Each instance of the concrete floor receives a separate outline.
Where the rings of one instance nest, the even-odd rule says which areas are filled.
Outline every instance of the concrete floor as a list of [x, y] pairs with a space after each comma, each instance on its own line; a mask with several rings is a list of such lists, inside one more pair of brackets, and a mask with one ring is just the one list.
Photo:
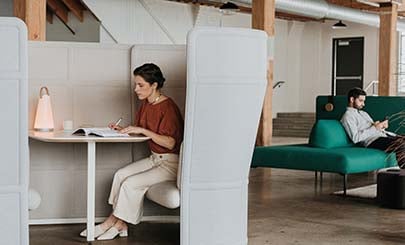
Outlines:
[[[374, 200], [354, 198], [344, 198], [340, 196], [331, 195], [332, 191], [340, 190], [342, 185], [342, 177], [335, 174], [324, 174], [322, 186], [319, 182], [315, 184], [313, 172], [259, 168], [251, 169], [249, 189], [249, 244], [259, 245], [268, 244], [280, 245], [289, 244], [373, 244], [378, 245], [405, 244], [405, 210], [396, 210], [380, 208]], [[97, 242], [92, 244], [104, 244], [117, 245], [128, 244], [147, 245], [155, 244], [164, 245], [179, 244], [179, 237], [180, 229], [179, 224], [170, 224], [145, 222], [135, 226], [131, 227], [129, 237], [116, 239], [111, 241]], [[79, 231], [84, 228], [85, 224], [73, 225], [30, 226], [30, 245], [58, 244], [56, 245], [85, 244], [85, 239], [78, 236]], [[349, 187], [357, 187], [376, 182], [373, 173], [349, 176]], [[297, 143], [305, 142], [307, 139], [273, 139], [274, 144]]]

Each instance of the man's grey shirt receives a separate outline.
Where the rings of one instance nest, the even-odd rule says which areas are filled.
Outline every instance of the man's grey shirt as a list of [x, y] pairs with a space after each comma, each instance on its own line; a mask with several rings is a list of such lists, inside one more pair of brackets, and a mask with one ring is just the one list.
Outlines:
[[359, 143], [365, 146], [369, 145], [375, 140], [380, 137], [387, 137], [385, 133], [374, 126], [374, 122], [367, 112], [350, 107], [348, 107], [345, 113], [341, 119], [342, 124], [350, 138], [355, 144]]

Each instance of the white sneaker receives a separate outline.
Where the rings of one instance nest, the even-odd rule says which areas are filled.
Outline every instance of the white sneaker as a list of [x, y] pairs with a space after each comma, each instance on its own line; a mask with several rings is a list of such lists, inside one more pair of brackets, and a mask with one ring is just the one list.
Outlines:
[[[101, 225], [96, 225], [94, 231], [94, 237], [96, 238], [103, 234], [103, 232], [104, 234], [106, 230], [103, 230], [101, 227]], [[83, 230], [80, 234], [80, 236], [85, 237], [87, 237], [87, 229]]]
[[99, 240], [110, 240], [114, 239], [118, 234], [121, 237], [127, 237], [128, 235], [128, 229], [119, 231], [116, 227], [113, 226], [103, 234], [96, 239]]

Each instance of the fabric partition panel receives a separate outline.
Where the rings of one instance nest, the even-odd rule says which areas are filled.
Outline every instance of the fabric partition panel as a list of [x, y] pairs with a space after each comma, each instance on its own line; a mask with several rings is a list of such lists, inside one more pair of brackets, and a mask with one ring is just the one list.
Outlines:
[[250, 164], [267, 83], [266, 73], [267, 69], [267, 36], [264, 32], [250, 29], [228, 28], [202, 28], [193, 30], [188, 34], [187, 47], [187, 83], [185, 129], [181, 194], [181, 245], [216, 244], [227, 244], [232, 245], [247, 244], [247, 218], [248, 178]]
[[0, 141], [0, 153], [2, 158], [0, 166], [0, 230], [1, 244], [28, 244], [28, 200], [27, 202], [29, 165], [28, 154], [28, 124], [27, 120], [28, 114], [27, 59], [27, 32], [25, 24], [20, 20], [16, 18], [10, 18], [0, 17], [0, 84], [2, 111], [0, 123], [0, 127], [4, 129]]

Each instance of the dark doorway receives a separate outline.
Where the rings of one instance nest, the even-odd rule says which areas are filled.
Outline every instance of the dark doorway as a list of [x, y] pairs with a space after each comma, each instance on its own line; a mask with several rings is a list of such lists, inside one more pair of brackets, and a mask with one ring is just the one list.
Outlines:
[[364, 37], [356, 37], [354, 38], [339, 38], [333, 39], [333, 49], [332, 86], [332, 94], [337, 95], [346, 95], [349, 90], [354, 87], [358, 87], [363, 88], [363, 73], [364, 51]]

